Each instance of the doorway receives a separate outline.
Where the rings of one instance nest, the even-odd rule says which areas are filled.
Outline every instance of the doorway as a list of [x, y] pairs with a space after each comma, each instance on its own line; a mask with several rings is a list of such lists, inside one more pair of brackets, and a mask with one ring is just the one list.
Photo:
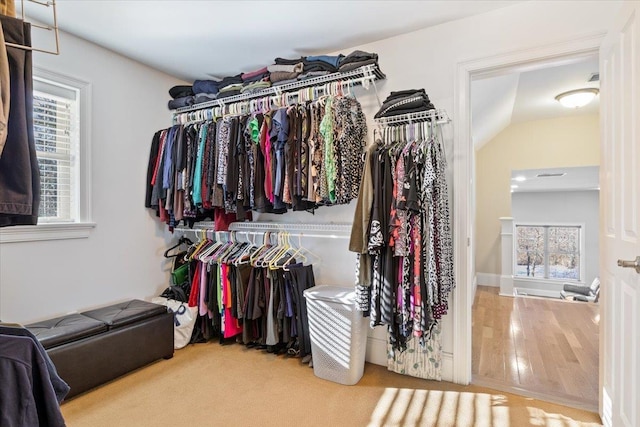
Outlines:
[[593, 411], [598, 408], [598, 302], [578, 303], [561, 298], [564, 285], [588, 287], [598, 277], [599, 189], [598, 169], [600, 148], [598, 98], [580, 108], [565, 108], [553, 99], [556, 94], [580, 88], [598, 89], [598, 57], [593, 56], [530, 71], [518, 72], [472, 81], [471, 95], [476, 193], [475, 277], [476, 281], [472, 318], [473, 384], [498, 388]]
[[[461, 382], [473, 382], [472, 375], [473, 350], [472, 345], [472, 311], [467, 308], [472, 307], [476, 288], [472, 285], [476, 272], [475, 256], [478, 243], [475, 238], [475, 231], [482, 226], [475, 223], [475, 208], [478, 196], [475, 179], [475, 154], [473, 146], [468, 142], [472, 140], [470, 95], [472, 79], [487, 77], [504, 76], [514, 72], [521, 73], [574, 63], [597, 55], [601, 37], [588, 37], [582, 39], [538, 49], [462, 63], [458, 67], [458, 93], [456, 99], [456, 110], [458, 115], [456, 149], [459, 156], [456, 170], [454, 172], [454, 187], [456, 214], [457, 221], [454, 226], [458, 233], [455, 239], [454, 248], [458, 260], [462, 260], [457, 269], [458, 282], [466, 284], [457, 296], [455, 316], [454, 322], [466, 328], [466, 334], [462, 333], [454, 340], [454, 380]], [[513, 388], [509, 390], [523, 394], [526, 390]], [[588, 408], [597, 411], [597, 404]], [[598, 377], [597, 370], [590, 375]]]

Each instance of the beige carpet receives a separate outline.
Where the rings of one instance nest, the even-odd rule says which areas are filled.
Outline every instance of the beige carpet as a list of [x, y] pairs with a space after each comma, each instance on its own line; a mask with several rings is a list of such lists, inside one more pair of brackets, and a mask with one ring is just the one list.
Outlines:
[[69, 427], [124, 427], [169, 426], [173, 427], [244, 426], [454, 426], [489, 426], [506, 427], [533, 426], [564, 427], [600, 425], [598, 415], [592, 413], [474, 386], [461, 386], [444, 382], [427, 381], [388, 372], [385, 367], [367, 364], [363, 379], [356, 386], [345, 386], [318, 378], [307, 365], [302, 365], [299, 359], [273, 355], [238, 345], [221, 346], [217, 342], [190, 346], [177, 352], [172, 360], [160, 361], [64, 403], [62, 410]]

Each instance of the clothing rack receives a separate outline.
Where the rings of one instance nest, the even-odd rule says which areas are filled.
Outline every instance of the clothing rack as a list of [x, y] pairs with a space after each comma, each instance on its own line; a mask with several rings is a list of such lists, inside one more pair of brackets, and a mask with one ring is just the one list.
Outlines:
[[[262, 236], [267, 232], [287, 232], [290, 236], [295, 237], [346, 239], [350, 238], [351, 224], [320, 224], [284, 223], [262, 222], [234, 222], [229, 227], [231, 232], [235, 231], [244, 234], [256, 236]], [[185, 233], [190, 232], [197, 233], [204, 230], [214, 230], [214, 223], [211, 221], [203, 221], [196, 224], [194, 228], [178, 227], [174, 228], [175, 232]]]
[[[386, 77], [374, 63], [346, 72], [339, 72], [276, 86], [272, 86], [253, 93], [236, 95], [210, 101], [191, 106], [182, 107], [175, 110], [173, 117], [173, 122], [183, 124], [194, 121], [202, 121], [209, 117], [216, 116], [228, 110], [232, 113], [239, 114], [250, 113], [253, 105], [278, 106], [284, 106], [289, 104], [294, 100], [312, 100], [321, 95], [330, 94], [342, 89], [345, 85], [349, 88], [355, 86], [361, 85], [367, 89], [372, 82], [376, 91], [375, 81]], [[221, 111], [214, 111], [217, 107]], [[249, 103], [252, 99], [255, 103]]]
[[[425, 126], [448, 124], [451, 120], [445, 110], [441, 109], [435, 110], [435, 109], [423, 111], [387, 117], [376, 118], [375, 121], [378, 126], [383, 139], [391, 137], [395, 134], [395, 138], [399, 138], [403, 140], [409, 139], [409, 135], [415, 134], [416, 130], [417, 124], [422, 123], [422, 129], [421, 134], [427, 135], [429, 133]], [[446, 156], [446, 148], [443, 143], [442, 148]], [[442, 131], [441, 126], [436, 129]], [[433, 133], [433, 129], [430, 131]]]
[[[57, 21], [56, 0], [49, 0], [45, 1], [35, 0], [27, 0], [27, 2], [36, 4], [42, 6], [52, 8], [53, 21], [53, 25], [42, 25], [31, 23], [31, 26], [43, 29], [49, 31], [54, 31], [55, 43], [55, 51], [52, 50], [40, 49], [29, 46], [22, 45], [8, 42], [4, 42], [6, 46], [31, 51], [47, 53], [56, 55], [60, 55], [59, 42], [59, 31]], [[24, 6], [25, 0], [21, 0], [21, 20], [25, 22], [25, 8]]]
[[447, 124], [451, 122], [451, 120], [445, 110], [441, 109], [437, 110], [433, 109], [431, 110], [423, 111], [387, 117], [382, 117], [374, 119], [377, 125], [384, 126], [391, 126], [409, 124], [428, 121], [438, 124]]

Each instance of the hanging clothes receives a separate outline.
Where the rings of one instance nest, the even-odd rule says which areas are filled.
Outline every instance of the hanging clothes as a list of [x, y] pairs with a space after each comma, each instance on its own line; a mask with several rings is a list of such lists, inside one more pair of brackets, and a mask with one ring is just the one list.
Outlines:
[[[217, 241], [215, 236], [209, 236], [193, 244], [187, 252], [190, 262], [190, 288], [188, 306], [198, 308], [198, 323], [224, 339], [234, 338], [250, 347], [258, 346], [272, 352], [284, 352], [302, 357], [311, 354], [311, 349], [306, 302], [303, 291], [315, 285], [313, 266], [297, 263], [293, 255], [297, 253], [293, 247], [282, 247], [268, 243], [258, 248], [250, 242], [239, 242], [234, 239]], [[233, 232], [227, 236], [234, 236]]]
[[448, 298], [455, 285], [453, 274], [453, 250], [446, 173], [446, 160], [441, 136], [434, 132], [422, 132], [423, 127], [409, 126], [385, 131], [381, 134], [383, 139], [378, 139], [366, 152], [367, 159], [349, 247], [351, 251], [358, 253], [356, 292], [360, 309], [370, 317], [371, 326], [386, 325], [389, 333], [389, 344], [395, 355], [393, 359], [396, 368], [404, 363], [405, 356], [400, 356], [405, 350], [418, 351], [416, 345], [432, 347], [435, 356], [439, 340], [440, 320], [448, 309]]
[[0, 157], [6, 142], [8, 121], [10, 108], [10, 75], [8, 58], [5, 46], [5, 40], [2, 28], [2, 23], [0, 20], [0, 46], [3, 46], [0, 49]]
[[312, 211], [318, 207], [345, 204], [358, 197], [363, 167], [363, 153], [367, 130], [365, 117], [360, 104], [355, 98], [344, 96], [327, 96], [315, 102], [309, 102], [257, 113], [237, 116], [229, 115], [191, 124], [177, 125], [157, 132], [153, 135], [147, 171], [145, 205], [155, 210], [160, 219], [171, 227], [181, 220], [192, 222], [214, 216], [217, 208], [241, 221], [248, 219], [251, 211], [282, 214], [292, 210]]
[[[10, 86], [10, 113], [8, 117], [7, 136], [0, 158], [0, 227], [18, 225], [37, 225], [40, 202], [40, 172], [36, 153], [33, 120], [32, 54], [30, 50], [7, 46], [6, 50], [9, 64]], [[0, 15], [0, 21], [5, 41], [25, 46], [31, 46], [31, 24], [18, 19]]]

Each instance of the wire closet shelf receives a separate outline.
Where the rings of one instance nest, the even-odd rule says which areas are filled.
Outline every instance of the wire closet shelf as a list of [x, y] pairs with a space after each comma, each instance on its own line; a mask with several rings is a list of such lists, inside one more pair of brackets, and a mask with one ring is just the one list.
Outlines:
[[336, 83], [351, 86], [364, 86], [367, 90], [371, 83], [386, 77], [374, 63], [350, 71], [328, 74], [281, 85], [273, 86], [248, 94], [241, 94], [213, 100], [190, 106], [182, 107], [174, 110], [173, 116], [174, 122], [184, 123], [190, 121], [203, 120], [202, 111], [210, 108], [221, 107], [261, 98], [278, 97], [299, 97], [302, 89], [314, 88], [317, 95], [329, 93], [331, 89], [330, 83]]
[[[324, 238], [345, 239], [349, 238], [352, 226], [351, 224], [341, 223], [312, 224], [294, 223], [255, 222], [235, 222], [230, 224], [229, 228], [229, 232], [235, 232], [254, 235], [261, 236], [268, 232], [285, 232], [295, 237]], [[174, 232], [184, 233], [191, 232], [197, 234], [204, 232], [229, 233], [225, 232], [215, 231], [215, 225], [213, 221], [202, 221], [195, 224], [194, 228], [178, 227], [174, 228]]]
[[451, 122], [451, 120], [444, 109], [434, 109], [430, 110], [387, 117], [376, 118], [375, 123], [381, 126], [392, 126], [403, 125], [422, 122], [429, 121], [435, 124], [447, 124]]

